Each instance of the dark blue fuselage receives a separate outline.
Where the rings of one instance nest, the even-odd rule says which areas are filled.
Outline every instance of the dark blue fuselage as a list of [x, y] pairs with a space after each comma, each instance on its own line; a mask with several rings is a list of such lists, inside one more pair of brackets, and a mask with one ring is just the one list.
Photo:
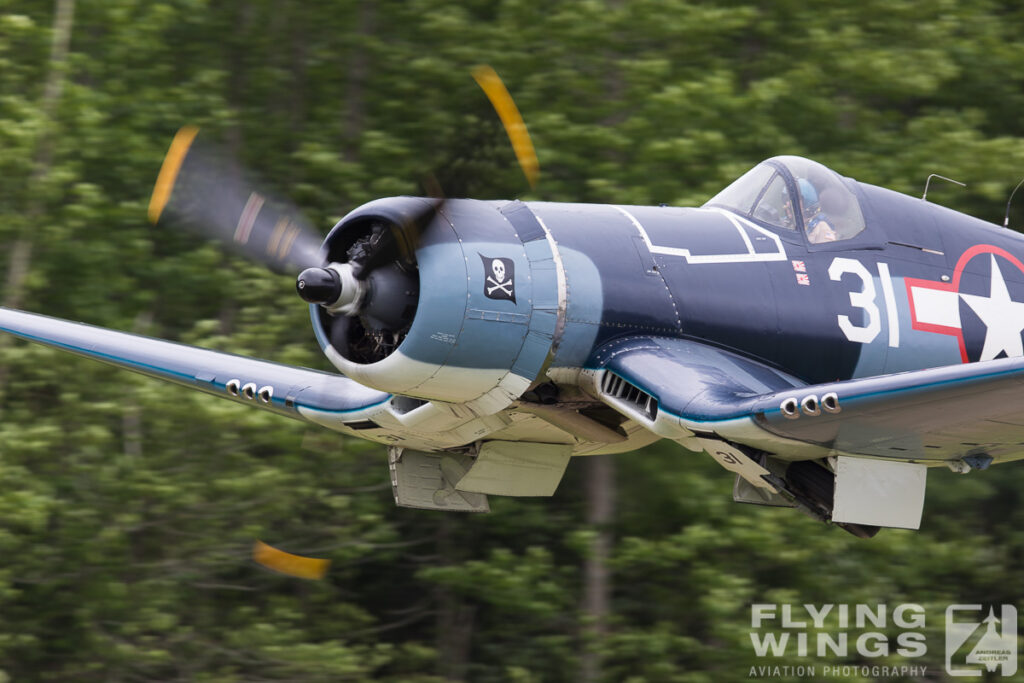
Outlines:
[[[761, 359], [806, 381], [816, 383], [979, 360], [987, 331], [958, 294], [990, 295], [993, 260], [1007, 284], [1011, 298], [1024, 300], [1024, 273], [1015, 254], [1024, 254], [1022, 236], [928, 202], [858, 182], [856, 188], [867, 227], [852, 239], [822, 244], [809, 243], [804, 232], [783, 230], [724, 210], [529, 203], [529, 207], [549, 231], [565, 261], [568, 284], [565, 340], [591, 339], [593, 350], [620, 336], [650, 334], [699, 340]], [[589, 357], [577, 342], [558, 348], [555, 365], [586, 365]], [[922, 310], [923, 300], [934, 310]]]

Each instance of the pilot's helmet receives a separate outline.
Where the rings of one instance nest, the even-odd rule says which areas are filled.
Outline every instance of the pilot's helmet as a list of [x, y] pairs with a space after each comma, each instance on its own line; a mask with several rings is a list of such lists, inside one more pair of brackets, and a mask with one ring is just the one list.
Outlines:
[[818, 194], [812, 183], [808, 180], [804, 178], [798, 178], [797, 183], [800, 193], [803, 206], [805, 210], [818, 207], [819, 199]]

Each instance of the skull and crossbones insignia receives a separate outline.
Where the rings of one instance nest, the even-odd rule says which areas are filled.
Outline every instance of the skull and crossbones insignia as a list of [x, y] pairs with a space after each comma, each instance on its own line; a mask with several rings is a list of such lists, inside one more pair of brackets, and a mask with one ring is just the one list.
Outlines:
[[498, 258], [488, 257], [480, 254], [486, 278], [484, 285], [484, 295], [488, 298], [498, 300], [508, 300], [516, 303], [514, 284], [514, 260], [507, 258]]

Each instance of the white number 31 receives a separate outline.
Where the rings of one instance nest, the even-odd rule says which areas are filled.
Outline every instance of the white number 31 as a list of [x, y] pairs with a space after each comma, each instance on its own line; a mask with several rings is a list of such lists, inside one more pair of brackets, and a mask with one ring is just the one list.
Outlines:
[[[877, 294], [873, 276], [862, 263], [855, 259], [836, 257], [829, 268], [828, 273], [831, 280], [839, 282], [845, 274], [855, 275], [861, 282], [860, 290], [849, 292], [850, 305], [865, 311], [864, 325], [855, 325], [846, 314], [837, 315], [838, 325], [849, 341], [867, 344], [875, 340], [881, 330], [881, 313], [875, 301]], [[891, 278], [887, 264], [879, 263], [878, 268], [882, 287], [887, 306], [889, 329], [889, 347], [899, 347], [899, 327]]]

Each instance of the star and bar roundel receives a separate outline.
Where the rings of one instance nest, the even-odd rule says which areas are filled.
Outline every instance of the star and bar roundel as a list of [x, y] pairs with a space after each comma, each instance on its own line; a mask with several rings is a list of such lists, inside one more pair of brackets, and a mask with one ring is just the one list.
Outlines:
[[1024, 329], [1024, 263], [1004, 249], [991, 245], [980, 244], [972, 247], [963, 253], [956, 265], [950, 282], [905, 278], [913, 329], [953, 336], [958, 340], [962, 362], [969, 362], [1007, 357], [1024, 356], [1022, 333]]

